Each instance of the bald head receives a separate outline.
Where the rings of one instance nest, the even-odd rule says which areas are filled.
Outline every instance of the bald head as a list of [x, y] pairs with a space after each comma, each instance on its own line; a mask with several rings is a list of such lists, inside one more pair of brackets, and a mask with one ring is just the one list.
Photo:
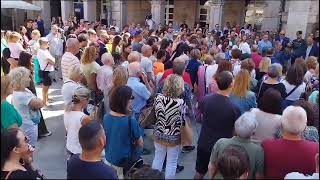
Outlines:
[[79, 52], [79, 42], [77, 38], [69, 38], [66, 42], [67, 51], [70, 52], [75, 55], [76, 54]]
[[141, 71], [141, 67], [139, 62], [133, 62], [128, 65], [128, 70], [129, 76], [136, 76], [136, 78]]
[[147, 45], [143, 45], [141, 49], [142, 54], [144, 55], [142, 56], [149, 57], [152, 55], [152, 50], [151, 46]]
[[128, 59], [129, 63], [136, 62], [141, 62], [141, 57], [140, 53], [136, 51], [133, 51], [129, 54]]
[[104, 65], [114, 66], [112, 65], [114, 65], [114, 59], [112, 55], [110, 54], [112, 53], [105, 53], [101, 56], [101, 60]]

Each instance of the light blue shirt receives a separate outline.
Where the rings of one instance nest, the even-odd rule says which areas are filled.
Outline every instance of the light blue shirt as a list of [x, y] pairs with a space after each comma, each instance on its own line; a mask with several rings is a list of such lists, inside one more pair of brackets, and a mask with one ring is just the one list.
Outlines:
[[264, 51], [268, 48], [272, 48], [272, 44], [269, 40], [266, 42], [263, 40], [262, 40], [258, 42], [258, 46], [261, 53], [264, 49]]
[[133, 107], [133, 112], [136, 113], [140, 113], [141, 109], [145, 106], [148, 99], [150, 98], [151, 94], [144, 84], [140, 82], [140, 79], [136, 77], [129, 77], [127, 84], [133, 91], [133, 93], [134, 99], [132, 103]]
[[233, 104], [235, 104], [240, 109], [241, 113], [242, 114], [247, 111], [248, 111], [252, 108], [256, 108], [257, 106], [256, 98], [255, 94], [251, 91], [248, 91], [246, 96], [244, 97], [239, 97], [232, 94], [231, 94], [229, 98]]

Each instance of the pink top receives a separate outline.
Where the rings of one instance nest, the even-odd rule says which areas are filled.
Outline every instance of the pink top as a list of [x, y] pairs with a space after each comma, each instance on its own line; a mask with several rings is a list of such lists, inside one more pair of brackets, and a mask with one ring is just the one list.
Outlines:
[[25, 51], [21, 43], [8, 43], [8, 46], [11, 53], [11, 56], [9, 57], [15, 58], [19, 58], [20, 53], [23, 51]]
[[251, 55], [252, 59], [255, 64], [255, 69], [258, 69], [259, 67], [259, 65], [262, 59], [262, 56], [257, 53], [252, 53]]

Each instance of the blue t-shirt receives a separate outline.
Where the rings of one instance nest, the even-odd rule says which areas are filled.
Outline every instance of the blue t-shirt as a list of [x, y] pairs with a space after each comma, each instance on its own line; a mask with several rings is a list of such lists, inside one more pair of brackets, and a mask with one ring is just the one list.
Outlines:
[[197, 82], [197, 75], [198, 69], [201, 64], [198, 60], [190, 60], [187, 66], [186, 70], [190, 75], [192, 83], [193, 86], [195, 82], [196, 84]]
[[[131, 151], [131, 145], [129, 137], [129, 127], [128, 129], [129, 124], [128, 117], [126, 116], [121, 117], [113, 116], [109, 113], [107, 113], [104, 117], [104, 128], [107, 139], [107, 144], [105, 148], [105, 157], [108, 162], [114, 165], [119, 166], [120, 161], [124, 158], [126, 158], [130, 157]], [[139, 130], [139, 125], [136, 119], [132, 116], [131, 120], [132, 136], [134, 140], [138, 140], [141, 136]], [[134, 154], [138, 156], [139, 151]]]
[[105, 163], [101, 161], [95, 162], [87, 162], [80, 159], [80, 155], [78, 154], [72, 156], [68, 163], [67, 170], [67, 179], [118, 179], [116, 171], [109, 166], [105, 164]]

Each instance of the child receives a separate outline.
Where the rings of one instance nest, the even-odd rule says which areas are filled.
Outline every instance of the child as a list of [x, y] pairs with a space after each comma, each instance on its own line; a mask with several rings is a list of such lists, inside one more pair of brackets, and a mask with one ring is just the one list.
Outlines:
[[8, 47], [9, 47], [11, 53], [10, 57], [16, 59], [14, 60], [18, 60], [19, 56], [22, 51], [26, 51], [25, 50], [20, 42], [21, 36], [18, 32], [12, 32], [9, 37]]

